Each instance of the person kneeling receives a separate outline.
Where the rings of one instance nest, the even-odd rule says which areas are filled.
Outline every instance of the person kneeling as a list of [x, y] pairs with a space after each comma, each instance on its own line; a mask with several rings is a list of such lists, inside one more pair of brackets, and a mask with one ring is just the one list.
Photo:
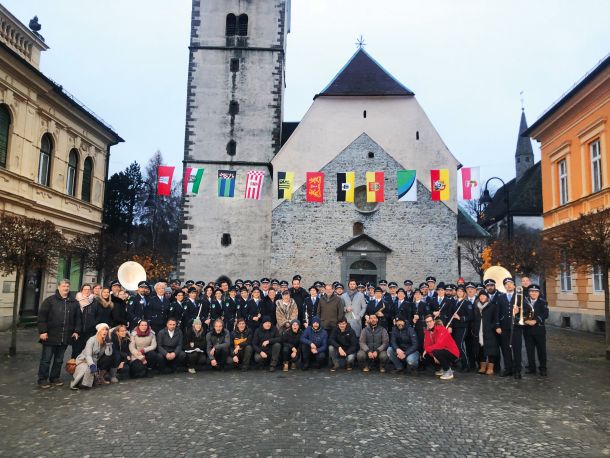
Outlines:
[[425, 332], [424, 343], [424, 348], [423, 357], [429, 356], [433, 359], [435, 363], [441, 367], [441, 371], [437, 371], [436, 375], [440, 375], [440, 379], [445, 380], [449, 380], [453, 378], [453, 373], [450, 366], [459, 358], [459, 350], [449, 331], [445, 328], [440, 320], [435, 320], [432, 315], [425, 316], [425, 324], [429, 332]]
[[157, 350], [160, 356], [159, 361], [159, 371], [162, 373], [171, 373], [177, 370], [178, 366], [183, 366], [186, 358], [186, 355], [182, 347], [183, 341], [183, 336], [181, 330], [177, 326], [177, 322], [175, 318], [169, 318], [165, 328], [159, 331], [157, 338]]
[[392, 331], [390, 348], [388, 346], [387, 353], [389, 358], [395, 367], [395, 372], [402, 372], [406, 365], [412, 374], [416, 375], [420, 357], [418, 350], [418, 344], [417, 335], [413, 327], [409, 326], [401, 315], [396, 321], [396, 325]]
[[252, 358], [252, 331], [247, 326], [247, 324], [244, 318], [238, 318], [231, 338], [233, 347], [232, 353], [229, 357], [228, 363], [231, 362], [236, 369], [241, 362], [241, 371], [248, 371]]
[[321, 327], [320, 317], [314, 316], [311, 321], [311, 326], [305, 329], [301, 337], [302, 367], [303, 370], [307, 370], [311, 361], [314, 360], [317, 368], [324, 364], [326, 360], [326, 353], [328, 349], [328, 334], [326, 330]]
[[95, 328], [98, 333], [88, 339], [83, 350], [76, 358], [76, 367], [70, 387], [72, 390], [78, 390], [79, 386], [83, 388], [92, 388], [95, 379], [96, 384], [109, 384], [105, 377], [108, 370], [112, 367], [114, 360], [112, 353], [113, 348], [112, 343], [109, 337], [109, 326], [105, 323], [99, 323]]
[[252, 341], [252, 346], [254, 350], [254, 359], [257, 364], [265, 363], [269, 363], [269, 371], [274, 372], [277, 365], [281, 348], [281, 337], [276, 326], [273, 325], [271, 319], [267, 316], [262, 317], [262, 324], [255, 332]]
[[202, 323], [199, 318], [195, 318], [191, 327], [187, 330], [184, 342], [188, 371], [188, 372], [192, 374], [196, 373], [196, 369], [201, 370], [206, 363], [206, 334], [203, 329]]
[[158, 367], [159, 354], [155, 350], [157, 347], [156, 336], [146, 320], [141, 320], [134, 331], [132, 332], [129, 347], [132, 358], [130, 364], [130, 378], [138, 378], [148, 376], [150, 369]]
[[300, 341], [303, 332], [300, 327], [300, 323], [296, 318], [290, 322], [290, 327], [283, 332], [282, 339], [283, 371], [289, 371], [289, 364], [292, 369], [296, 369], [299, 358], [301, 353], [300, 348]]
[[353, 330], [345, 317], [338, 321], [337, 325], [333, 330], [329, 339], [329, 353], [332, 365], [330, 370], [334, 372], [343, 364], [348, 371], [351, 370], [355, 361], [358, 348], [358, 339], [354, 330]]
[[359, 341], [360, 349], [357, 354], [358, 363], [363, 365], [362, 372], [368, 372], [370, 364], [379, 363], [379, 370], [381, 373], [385, 372], [385, 365], [388, 359], [387, 349], [389, 344], [389, 336], [387, 330], [378, 324], [378, 317], [374, 314], [370, 314], [367, 326], [362, 330]]
[[229, 331], [225, 329], [222, 319], [216, 319], [213, 323], [213, 329], [208, 333], [206, 338], [208, 359], [211, 366], [217, 369], [224, 370], [227, 359], [229, 355], [230, 347], [230, 335]]

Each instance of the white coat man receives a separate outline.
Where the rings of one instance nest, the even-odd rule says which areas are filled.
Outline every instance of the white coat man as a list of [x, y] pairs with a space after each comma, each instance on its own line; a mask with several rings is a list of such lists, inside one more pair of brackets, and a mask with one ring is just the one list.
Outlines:
[[348, 282], [348, 290], [341, 295], [344, 305], [345, 316], [348, 322], [358, 337], [360, 336], [362, 325], [362, 318], [366, 312], [367, 302], [364, 294], [357, 290], [357, 282], [353, 279]]

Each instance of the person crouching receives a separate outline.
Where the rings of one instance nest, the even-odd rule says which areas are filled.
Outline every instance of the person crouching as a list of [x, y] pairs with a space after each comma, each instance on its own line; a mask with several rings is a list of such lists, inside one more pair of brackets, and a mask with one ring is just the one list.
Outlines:
[[275, 371], [278, 361], [281, 349], [281, 337], [277, 327], [273, 325], [273, 324], [269, 316], [263, 316], [261, 326], [254, 333], [252, 341], [252, 345], [254, 352], [254, 359], [257, 364], [269, 364], [269, 371]]
[[214, 321], [212, 330], [208, 333], [206, 338], [208, 359], [211, 366], [215, 369], [224, 370], [230, 350], [230, 334], [228, 330], [224, 328], [224, 324], [223, 320], [219, 318]]
[[314, 316], [311, 321], [311, 326], [305, 329], [301, 337], [302, 370], [307, 370], [311, 361], [313, 360], [317, 368], [318, 368], [324, 364], [326, 360], [326, 355], [328, 348], [328, 334], [326, 330], [321, 327], [321, 322], [319, 316]]
[[72, 389], [78, 391], [79, 387], [86, 388], [91, 388], [95, 380], [99, 384], [110, 384], [105, 378], [106, 374], [113, 365], [114, 361], [112, 354], [113, 348], [112, 343], [109, 337], [109, 326], [105, 323], [99, 323], [95, 328], [97, 333], [88, 339], [83, 350], [76, 358], [76, 367], [70, 387]]
[[432, 315], [427, 315], [425, 318], [426, 331], [424, 335], [424, 348], [423, 357], [429, 356], [434, 360], [435, 364], [440, 365], [441, 370], [436, 372], [436, 375], [440, 375], [440, 380], [451, 380], [453, 376], [451, 365], [458, 359], [460, 354], [457, 346], [451, 335], [440, 320], [435, 320]]

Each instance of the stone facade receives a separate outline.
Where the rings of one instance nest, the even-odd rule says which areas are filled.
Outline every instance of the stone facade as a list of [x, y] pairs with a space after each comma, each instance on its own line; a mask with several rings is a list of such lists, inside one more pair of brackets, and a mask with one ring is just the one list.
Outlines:
[[[193, 0], [185, 142], [185, 166], [205, 167], [204, 187], [216, 190], [217, 170], [222, 169], [237, 170], [236, 199], [220, 198], [210, 192], [185, 198], [183, 204], [183, 225], [179, 257], [178, 274], [181, 278], [192, 277], [214, 280], [222, 274], [234, 279], [236, 275], [256, 277], [269, 269], [272, 186], [270, 161], [280, 148], [287, 21], [290, 1], [269, 0], [253, 2], [231, 1], [205, 1]], [[266, 176], [260, 201], [244, 200], [246, 172], [250, 170], [266, 171]], [[229, 34], [226, 24], [230, 14], [248, 17], [247, 34]], [[229, 245], [220, 243], [225, 233], [232, 239]], [[235, 146], [234, 154], [230, 154], [231, 144]]]
[[[383, 278], [400, 282], [408, 278], [419, 281], [432, 274], [443, 280], [455, 279], [457, 272], [457, 215], [442, 202], [433, 202], [429, 191], [418, 181], [418, 202], [398, 202], [396, 198], [396, 171], [407, 168], [396, 161], [366, 134], [362, 134], [321, 170], [325, 175], [325, 199], [324, 204], [305, 202], [305, 187], [301, 186], [293, 194], [292, 200], [283, 202], [273, 210], [271, 244], [272, 248], [271, 275], [280, 278], [289, 278], [294, 273], [302, 274], [305, 286], [316, 280], [331, 281], [339, 278], [343, 281], [358, 270], [351, 270], [344, 260], [349, 255], [336, 249], [354, 239], [354, 224], [362, 222], [363, 233], [391, 250], [380, 256], [381, 250], [374, 252], [376, 259], [375, 266], [378, 270], [377, 280]], [[366, 171], [385, 171], [385, 201], [372, 213], [361, 213], [353, 203], [336, 202], [336, 172], [356, 171], [356, 187], [364, 184]], [[361, 260], [370, 259], [369, 247], [363, 245]], [[385, 266], [381, 260], [385, 256]]]

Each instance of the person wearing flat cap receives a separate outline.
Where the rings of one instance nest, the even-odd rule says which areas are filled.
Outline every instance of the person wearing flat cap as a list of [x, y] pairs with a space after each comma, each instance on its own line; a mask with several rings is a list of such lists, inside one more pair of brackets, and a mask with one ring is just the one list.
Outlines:
[[76, 390], [80, 388], [91, 388], [95, 382], [98, 384], [107, 384], [111, 383], [106, 379], [107, 372], [112, 368], [114, 362], [112, 341], [109, 336], [109, 326], [105, 323], [99, 323], [95, 328], [97, 333], [88, 339], [83, 350], [76, 358], [76, 368], [70, 386], [71, 389]]

